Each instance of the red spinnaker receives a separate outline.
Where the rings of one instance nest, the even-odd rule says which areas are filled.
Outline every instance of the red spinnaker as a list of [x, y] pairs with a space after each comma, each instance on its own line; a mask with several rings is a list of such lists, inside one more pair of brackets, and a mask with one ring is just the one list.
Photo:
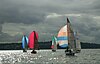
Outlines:
[[36, 31], [32, 31], [34, 32], [31, 32], [29, 36], [29, 40], [28, 45], [30, 49], [34, 49], [36, 47], [35, 44], [38, 44], [38, 33]]

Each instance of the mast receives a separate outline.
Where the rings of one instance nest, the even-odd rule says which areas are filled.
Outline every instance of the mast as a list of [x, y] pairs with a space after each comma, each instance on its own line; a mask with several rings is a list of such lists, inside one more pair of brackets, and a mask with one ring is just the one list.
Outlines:
[[[69, 26], [69, 23], [68, 25], [69, 21], [67, 17], [67, 27], [66, 25], [67, 29], [68, 39], [68, 46], [69, 44], [69, 28], [68, 30]], [[67, 52], [68, 51], [69, 45], [67, 48]]]
[[75, 47], [75, 51], [76, 49], [76, 43], [77, 37], [76, 39], [77, 35], [77, 32], [74, 32], [74, 41], [75, 45], [74, 43]]
[[37, 49], [37, 41], [36, 32], [34, 31], [33, 30], [34, 34], [34, 50]]
[[33, 36], [34, 40], [34, 45], [32, 46], [34, 46], [33, 50], [35, 50], [35, 46], [36, 40], [35, 41], [36, 36], [35, 31], [33, 31], [34, 33], [34, 38]]
[[34, 32], [34, 49], [39, 49], [38, 40], [38, 34], [35, 30]]
[[26, 38], [26, 37], [24, 34], [24, 40], [25, 40], [24, 45], [25, 49], [27, 44], [25, 43], [27, 43]]

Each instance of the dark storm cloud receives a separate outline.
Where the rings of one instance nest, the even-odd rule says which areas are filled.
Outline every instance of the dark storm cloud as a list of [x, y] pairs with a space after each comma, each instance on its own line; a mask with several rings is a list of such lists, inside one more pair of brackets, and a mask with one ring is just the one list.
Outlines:
[[[23, 0], [18, 1], [20, 0], [1, 0], [0, 3], [0, 18], [1, 16], [0, 21], [0, 23], [8, 22], [11, 23], [9, 22], [14, 23], [24, 23], [29, 24], [36, 23], [44, 21], [45, 14], [46, 15], [49, 13], [54, 13], [52, 12], [64, 14], [65, 13], [70, 13], [68, 14], [73, 13], [81, 13], [96, 14], [92, 12], [96, 12], [94, 11], [98, 12], [97, 11], [99, 12], [100, 10], [98, 10], [98, 8], [99, 4], [95, 4], [100, 1], [98, 0], [94, 1], [94, 0], [91, 1], [87, 0], [88, 1], [84, 0], [86, 1], [74, 0], [42, 0], [44, 1], [36, 0], [29, 0], [31, 1]], [[97, 9], [94, 9], [95, 8]]]
[[[5, 23], [13, 23], [17, 24], [14, 28], [13, 26], [12, 31], [27, 31], [36, 30], [41, 34], [40, 39], [44, 40], [48, 40], [49, 39], [55, 34], [57, 35], [57, 33], [62, 26], [66, 24], [66, 16], [69, 17], [70, 20], [74, 29], [77, 30], [80, 34], [81, 41], [83, 41], [85, 40], [89, 42], [99, 42], [98, 38], [100, 37], [99, 35], [98, 35], [100, 31], [99, 27], [100, 27], [100, 10], [100, 0], [68, 0], [0, 0], [0, 31], [1, 33], [3, 29], [2, 26]], [[16, 27], [18, 28], [17, 29], [13, 29]], [[6, 30], [3, 31], [5, 31], [8, 29], [5, 27]], [[3, 35], [6, 33], [2, 33]], [[18, 25], [20, 27], [17, 27]], [[18, 23], [23, 23], [21, 24]], [[23, 24], [24, 24], [25, 25], [21, 25]], [[9, 28], [8, 31], [10, 30]], [[44, 38], [47, 37], [46, 39]], [[99, 20], [97, 20], [98, 18]], [[29, 25], [26, 25], [27, 24]]]
[[5, 0], [7, 1], [0, 1], [0, 6], [1, 4], [0, 9], [0, 23], [6, 23], [4, 22], [11, 23], [24, 23], [28, 24], [37, 23], [43, 21], [44, 17], [44, 14], [39, 10], [41, 9], [37, 10], [39, 9], [35, 7], [27, 4], [23, 3], [25, 1], [21, 2], [22, 1], [18, 2], [15, 0], [14, 1], [10, 0], [9, 1]]

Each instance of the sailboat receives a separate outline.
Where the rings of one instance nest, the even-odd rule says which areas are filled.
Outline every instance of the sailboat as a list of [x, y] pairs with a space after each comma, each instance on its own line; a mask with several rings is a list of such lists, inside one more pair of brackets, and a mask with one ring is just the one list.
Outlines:
[[39, 45], [38, 44], [38, 33], [36, 31], [32, 31], [29, 36], [29, 41], [28, 45], [31, 50], [32, 48], [32, 52], [30, 52], [35, 54], [38, 53], [34, 50], [38, 49]]
[[22, 38], [22, 44], [23, 52], [27, 52], [28, 44], [28, 38], [25, 34]]
[[76, 45], [76, 53], [82, 52], [81, 51], [81, 45], [78, 37], [77, 32], [74, 32], [75, 39]]
[[67, 56], [68, 55], [74, 55], [76, 51], [75, 46], [76, 45], [75, 40], [74, 33], [69, 20], [67, 17], [67, 24], [61, 28], [59, 32], [58, 31], [58, 36], [57, 37], [58, 43], [60, 47], [66, 48], [65, 52]]
[[54, 35], [52, 38], [52, 46], [51, 47], [53, 52], [56, 52], [57, 48], [57, 39]]

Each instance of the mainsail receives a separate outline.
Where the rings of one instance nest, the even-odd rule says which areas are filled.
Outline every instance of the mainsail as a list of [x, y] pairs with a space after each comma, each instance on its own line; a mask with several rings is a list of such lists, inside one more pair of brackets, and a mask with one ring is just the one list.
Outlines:
[[22, 44], [23, 52], [26, 52], [26, 50], [28, 46], [28, 38], [25, 34], [22, 38]]
[[54, 53], [57, 49], [57, 39], [54, 35], [52, 38], [52, 46], [51, 47], [53, 52], [54, 50]]

